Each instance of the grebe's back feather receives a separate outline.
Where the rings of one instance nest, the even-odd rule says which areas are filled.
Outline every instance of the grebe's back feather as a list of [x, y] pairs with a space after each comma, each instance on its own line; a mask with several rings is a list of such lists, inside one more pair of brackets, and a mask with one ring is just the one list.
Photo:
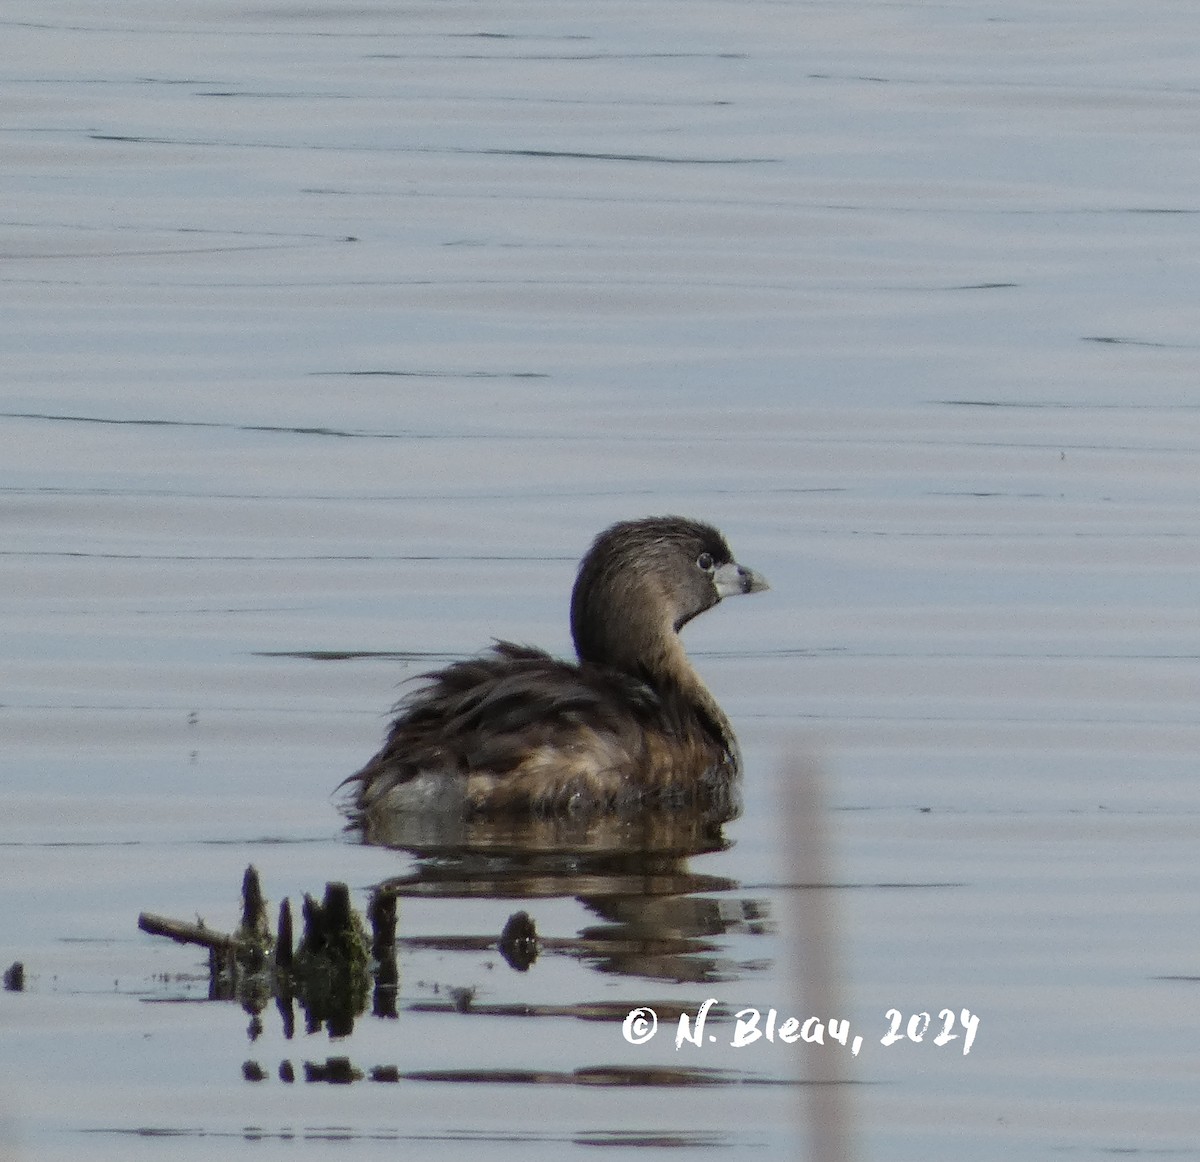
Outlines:
[[[357, 776], [360, 809], [403, 809], [464, 805], [471, 810], [575, 811], [593, 806], [669, 800], [687, 791], [697, 759], [715, 769], [736, 759], [718, 724], [697, 719], [676, 690], [660, 691], [622, 671], [565, 662], [539, 650], [500, 641], [486, 654], [453, 663], [444, 669], [424, 676], [426, 684], [396, 706], [397, 719], [381, 752]], [[685, 745], [698, 724], [706, 733], [701, 747]]]

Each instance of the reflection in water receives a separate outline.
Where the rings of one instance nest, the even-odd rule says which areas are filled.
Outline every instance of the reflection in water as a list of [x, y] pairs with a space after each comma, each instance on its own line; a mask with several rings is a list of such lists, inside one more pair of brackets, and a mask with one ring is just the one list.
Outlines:
[[[402, 1070], [394, 1066], [377, 1066], [364, 1071], [345, 1056], [330, 1056], [322, 1062], [304, 1061], [302, 1080], [308, 1083], [348, 1084], [364, 1080], [389, 1083], [420, 1081], [486, 1084], [522, 1084], [639, 1087], [657, 1087], [790, 1084], [773, 1078], [748, 1076], [736, 1071], [687, 1067], [637, 1067], [601, 1066], [567, 1070], [510, 1069]], [[243, 1076], [250, 1081], [266, 1081], [270, 1075], [257, 1062], [247, 1061], [243, 1067]], [[279, 1070], [279, 1080], [291, 1083], [298, 1080], [293, 1064], [284, 1061]]]
[[[733, 931], [761, 934], [770, 928], [764, 900], [728, 898], [739, 886], [733, 879], [691, 871], [689, 857], [722, 851], [729, 845], [720, 822], [702, 812], [662, 810], [581, 818], [455, 817], [398, 815], [363, 822], [362, 841], [402, 849], [416, 857], [411, 870], [380, 885], [400, 897], [522, 899], [577, 897], [601, 922], [583, 927], [574, 939], [540, 940], [541, 953], [572, 956], [605, 973], [677, 982], [707, 983], [734, 979], [742, 968], [722, 956], [718, 938]], [[461, 936], [401, 938], [401, 946], [463, 949]]]
[[453, 812], [389, 813], [361, 817], [351, 825], [365, 844], [407, 850], [419, 856], [479, 854], [517, 855], [538, 853], [557, 854], [564, 857], [611, 853], [642, 853], [683, 857], [725, 849], [728, 845], [721, 825], [729, 816], [697, 810], [663, 809], [598, 814], [530, 816], [526, 815], [465, 816]]

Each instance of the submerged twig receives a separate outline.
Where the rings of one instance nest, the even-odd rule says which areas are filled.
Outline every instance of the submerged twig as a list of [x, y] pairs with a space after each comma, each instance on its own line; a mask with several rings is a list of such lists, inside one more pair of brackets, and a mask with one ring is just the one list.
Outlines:
[[238, 951], [238, 943], [231, 934], [208, 928], [203, 921], [189, 922], [176, 920], [144, 911], [138, 917], [138, 928], [150, 934], [165, 936], [179, 943], [197, 945], [222, 954]]

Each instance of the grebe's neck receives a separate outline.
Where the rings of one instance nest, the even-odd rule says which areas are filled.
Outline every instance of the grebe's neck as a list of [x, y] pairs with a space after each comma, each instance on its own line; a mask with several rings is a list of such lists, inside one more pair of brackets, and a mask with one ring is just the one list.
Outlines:
[[589, 626], [581, 628], [573, 617], [576, 651], [580, 661], [618, 670], [645, 682], [660, 694], [689, 706], [728, 751], [732, 752], [735, 744], [731, 724], [692, 664], [672, 623], [660, 615], [664, 605], [653, 602], [637, 602], [623, 606], [620, 620], [609, 616], [596, 617]]
[[645, 667], [646, 675], [652, 685], [661, 692], [676, 691], [682, 698], [712, 730], [726, 750], [733, 754], [736, 746], [732, 726], [718, 703], [690, 661], [678, 635], [673, 630], [662, 641], [662, 653], [654, 659], [654, 664]]

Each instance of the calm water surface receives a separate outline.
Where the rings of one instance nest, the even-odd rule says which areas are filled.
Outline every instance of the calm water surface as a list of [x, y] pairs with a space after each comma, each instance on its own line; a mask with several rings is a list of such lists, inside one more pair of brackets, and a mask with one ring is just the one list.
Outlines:
[[[1198, 19], [1190, 3], [1006, 4], [688, 2], [444, 5], [15, 2], [1, 15], [0, 392], [0, 961], [26, 965], [26, 991], [0, 993], [0, 1157], [13, 1160], [328, 1156], [498, 1157], [622, 1156], [909, 1159], [1200, 1157], [1196, 1009], [1200, 998], [1198, 484]], [[595, 532], [613, 519], [671, 510], [712, 519], [774, 588], [688, 626], [686, 644], [740, 733], [746, 757], [745, 813], [718, 836], [676, 838], [669, 855], [530, 852], [417, 852], [363, 844], [345, 832], [332, 788], [374, 750], [402, 680], [501, 636], [567, 652], [566, 603], [576, 560]], [[401, 884], [398, 1017], [361, 1016], [346, 1037], [210, 1000], [202, 957], [136, 931], [141, 909], [232, 927], [242, 869], [253, 861], [273, 904], [344, 880], [360, 906], [382, 880]], [[732, 1043], [737, 1010], [845, 1019], [862, 1047]], [[975, 1042], [881, 1044], [890, 1011], [978, 1015]], [[506, 918], [524, 908], [538, 927], [541, 956], [524, 972], [495, 948]], [[674, 1048], [675, 1017], [712, 998], [714, 1042]], [[639, 1005], [663, 1015], [653, 1041], [628, 1044], [621, 1020]], [[817, 770], [825, 811], [805, 806]]]

